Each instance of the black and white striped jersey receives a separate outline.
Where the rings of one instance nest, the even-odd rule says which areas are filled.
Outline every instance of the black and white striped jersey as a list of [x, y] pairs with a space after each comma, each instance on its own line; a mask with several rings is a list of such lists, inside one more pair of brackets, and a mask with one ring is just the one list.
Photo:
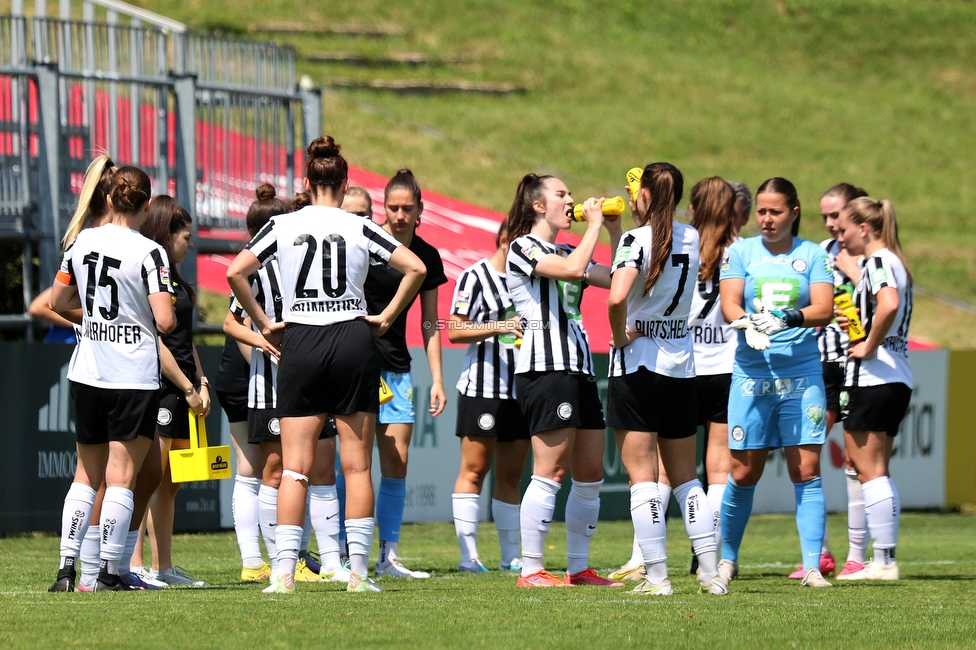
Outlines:
[[870, 386], [895, 383], [901, 383], [913, 388], [913, 376], [908, 357], [908, 334], [913, 305], [913, 288], [901, 259], [886, 247], [867, 258], [855, 294], [855, 304], [859, 309], [865, 332], [870, 336], [874, 323], [874, 318], [877, 305], [877, 294], [882, 288], [891, 287], [898, 291], [899, 306], [893, 322], [874, 356], [863, 360], [848, 359], [845, 386]]
[[[277, 365], [268, 354], [258, 348], [252, 348], [248, 389], [248, 408], [259, 409], [270, 409], [276, 406]], [[256, 299], [272, 322], [281, 322], [283, 315], [283, 303], [279, 270], [277, 260], [272, 259], [249, 277], [251, 287]], [[242, 318], [248, 317], [238, 299], [234, 298], [231, 309], [234, 314]], [[252, 322], [252, 329], [260, 334], [257, 328]]]
[[523, 326], [523, 342], [517, 359], [516, 373], [539, 371], [566, 371], [594, 375], [594, 367], [586, 333], [583, 327], [580, 307], [585, 281], [567, 282], [552, 279], [536, 274], [535, 267], [544, 256], [551, 254], [566, 257], [574, 250], [573, 246], [546, 242], [533, 235], [525, 235], [512, 242], [508, 253], [506, 279], [512, 300]]
[[370, 265], [387, 264], [399, 242], [372, 221], [346, 212], [338, 208], [312, 205], [295, 212], [273, 217], [246, 247], [264, 264], [276, 256], [279, 263], [284, 322], [312, 325], [324, 325], [351, 320], [368, 315], [363, 286]]
[[80, 336], [70, 361], [67, 377], [71, 381], [95, 387], [113, 389], [154, 390], [161, 388], [158, 337], [149, 296], [156, 293], [171, 293], [169, 261], [164, 249], [138, 232], [112, 224], [96, 228], [82, 231], [64, 257], [57, 278], [61, 283], [77, 285], [82, 305], [83, 319]]
[[[463, 370], [457, 383], [457, 389], [463, 395], [471, 397], [514, 399], [514, 377], [517, 354], [515, 346], [516, 336], [514, 332], [495, 336], [467, 346]], [[473, 323], [484, 323], [506, 320], [515, 315], [515, 309], [508, 291], [505, 277], [500, 275], [486, 258], [463, 270], [457, 282], [452, 302], [451, 314], [465, 316]]]
[[[695, 370], [697, 376], [732, 374], [735, 351], [738, 341], [735, 330], [726, 322], [722, 313], [720, 299], [720, 265], [716, 265], [713, 277], [705, 279], [694, 279], [694, 286], [689, 323], [694, 348]], [[729, 255], [727, 246], [723, 252], [723, 261]]]
[[[818, 343], [821, 354], [821, 361], [832, 362], [840, 362], [846, 360], [849, 339], [847, 333], [837, 325], [836, 320], [832, 320], [829, 324], [820, 329], [818, 337]], [[834, 266], [833, 262], [841, 247], [835, 238], [822, 241], [820, 245], [826, 252], [833, 269], [833, 281], [835, 290], [841, 288], [852, 295], [854, 291], [854, 282]]]
[[693, 378], [695, 374], [694, 348], [689, 328], [690, 311], [700, 265], [700, 242], [697, 230], [680, 222], [672, 222], [671, 252], [648, 295], [644, 295], [644, 282], [651, 265], [653, 234], [651, 226], [642, 226], [624, 233], [616, 250], [612, 272], [617, 273], [624, 268], [637, 269], [637, 277], [627, 297], [626, 329], [643, 334], [622, 349], [614, 348], [610, 352], [609, 377], [618, 377], [633, 373], [642, 367], [656, 374], [676, 378]]

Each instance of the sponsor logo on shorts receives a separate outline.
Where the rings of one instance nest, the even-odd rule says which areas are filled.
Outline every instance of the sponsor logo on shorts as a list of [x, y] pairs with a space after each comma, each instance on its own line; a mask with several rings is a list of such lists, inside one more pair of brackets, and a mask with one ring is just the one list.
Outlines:
[[269, 432], [273, 435], [280, 435], [280, 423], [279, 418], [274, 417], [269, 420], [268, 424], [268, 428]]
[[792, 262], [792, 266], [793, 270], [799, 273], [805, 272], [807, 268], [807, 263], [801, 259], [797, 259]]
[[812, 405], [807, 407], [805, 413], [810, 422], [816, 426], [818, 426], [824, 421], [824, 408], [819, 406]]
[[219, 471], [228, 469], [228, 462], [218, 455], [216, 457], [214, 462], [210, 464], [211, 471]]
[[157, 424], [164, 426], [169, 425], [172, 421], [173, 417], [172, 413], [169, 409], [165, 408], [159, 408], [157, 416]]
[[563, 402], [558, 406], [557, 410], [557, 414], [560, 419], [565, 420], [569, 420], [573, 412], [573, 408], [571, 404], [567, 402]]
[[414, 401], [414, 394], [413, 387], [411, 386], [405, 389], [404, 393], [405, 399], [411, 403]]
[[738, 442], [742, 442], [744, 438], [744, 431], [742, 427], [737, 426], [732, 429], [731, 436], [734, 441]]
[[806, 377], [790, 378], [746, 379], [742, 385], [742, 395], [748, 397], [754, 397], [768, 395], [776, 395], [782, 398], [792, 399], [799, 398], [810, 387]]
[[484, 413], [479, 416], [477, 423], [480, 429], [487, 431], [492, 429], [494, 427], [495, 421], [494, 417], [489, 413]]

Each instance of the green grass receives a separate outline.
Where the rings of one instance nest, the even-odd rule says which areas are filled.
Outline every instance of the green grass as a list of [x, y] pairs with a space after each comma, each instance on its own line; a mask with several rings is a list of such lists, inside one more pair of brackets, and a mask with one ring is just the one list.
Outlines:
[[[401, 548], [408, 566], [432, 570], [433, 578], [423, 581], [386, 581], [388, 594], [348, 595], [337, 585], [301, 585], [294, 597], [260, 594], [261, 585], [240, 585], [238, 553], [233, 533], [175, 536], [174, 558], [213, 586], [209, 589], [117, 594], [46, 594], [55, 572], [58, 540], [53, 534], [0, 538], [0, 643], [4, 647], [60, 647], [96, 645], [152, 647], [442, 647], [588, 648], [656, 647], [721, 648], [791, 647], [884, 648], [973, 646], [976, 630], [976, 517], [962, 515], [905, 513], [902, 519], [899, 555], [903, 579], [895, 584], [839, 584], [832, 590], [805, 590], [783, 576], [794, 568], [799, 551], [793, 517], [776, 515], [754, 517], [748, 528], [741, 555], [742, 572], [727, 598], [699, 595], [694, 579], [685, 575], [691, 547], [678, 520], [669, 520], [670, 567], [677, 595], [670, 598], [636, 597], [616, 589], [516, 590], [514, 577], [494, 571], [484, 576], [456, 573], [458, 553], [452, 524], [404, 525]], [[629, 522], [601, 522], [591, 553], [592, 565], [608, 569], [620, 565], [629, 557], [632, 529]], [[557, 523], [548, 537], [549, 568], [565, 567], [565, 528]], [[498, 549], [492, 524], [481, 525], [479, 546], [487, 566], [498, 566]], [[834, 514], [828, 522], [836, 553], [846, 542], [846, 517]]]

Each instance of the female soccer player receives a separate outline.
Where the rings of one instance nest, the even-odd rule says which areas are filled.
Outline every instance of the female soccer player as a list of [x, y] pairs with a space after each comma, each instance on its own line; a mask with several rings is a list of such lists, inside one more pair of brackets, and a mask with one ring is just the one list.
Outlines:
[[[393, 393], [393, 400], [380, 406], [376, 429], [381, 475], [376, 507], [376, 519], [380, 543], [376, 575], [409, 578], [429, 578], [429, 573], [407, 569], [398, 558], [398, 544], [405, 503], [408, 453], [414, 422], [413, 388], [406, 337], [407, 312], [415, 296], [410, 300], [386, 333], [376, 340], [382, 377]], [[385, 189], [384, 209], [386, 220], [383, 229], [417, 256], [426, 265], [427, 273], [420, 289], [422, 335], [432, 379], [428, 412], [436, 418], [447, 405], [442, 376], [441, 345], [437, 305], [438, 287], [448, 281], [438, 251], [416, 234], [423, 210], [420, 186], [410, 170], [402, 169], [389, 180]], [[364, 288], [369, 313], [378, 314], [385, 310], [400, 286], [401, 276], [397, 269], [374, 265], [369, 271]]]
[[908, 358], [908, 333], [913, 303], [912, 277], [901, 250], [895, 213], [891, 202], [862, 197], [851, 201], [842, 209], [838, 223], [838, 242], [853, 255], [863, 254], [866, 258], [862, 274], [857, 286], [856, 301], [867, 338], [849, 345], [845, 384], [849, 397], [845, 422], [845, 440], [847, 452], [862, 488], [867, 527], [874, 542], [874, 557], [863, 569], [837, 577], [846, 580], [898, 580], [899, 572], [895, 557], [900, 515], [900, 502], [888, 468], [895, 436], [908, 407], [913, 387], [913, 377]]
[[672, 220], [683, 191], [683, 176], [675, 166], [662, 162], [649, 164], [644, 170], [637, 198], [636, 228], [624, 234], [614, 260], [608, 308], [613, 339], [608, 396], [608, 424], [613, 427], [623, 462], [631, 481], [631, 510], [637, 543], [642, 553], [647, 576], [633, 589], [637, 594], [670, 595], [674, 592], [667, 575], [664, 514], [658, 486], [658, 451], [672, 483], [694, 551], [700, 560], [702, 587], [716, 594], [728, 593], [725, 583], [717, 579], [717, 547], [714, 522], [695, 465], [696, 404], [694, 347], [688, 325], [694, 284], [699, 273], [699, 236], [695, 229]]
[[65, 499], [59, 573], [50, 591], [74, 591], [76, 561], [90, 522], [97, 487], [104, 481], [107, 485], [101, 511], [101, 568], [93, 590], [129, 590], [119, 577], [119, 566], [133, 509], [132, 491], [136, 476], [151, 445], [159, 396], [159, 365], [155, 331], [168, 332], [176, 326], [169, 285], [169, 264], [164, 249], [139, 234], [137, 228], [147, 219], [151, 193], [150, 178], [140, 169], [124, 166], [115, 172], [108, 203], [113, 215], [113, 223], [79, 233], [52, 286], [51, 307], [60, 314], [82, 306], [82, 335], [70, 361], [68, 375], [75, 403], [79, 461], [74, 480]]
[[[280, 422], [276, 412], [277, 366], [281, 352], [245, 321], [246, 315], [240, 303], [235, 299], [225, 320], [224, 331], [251, 348], [249, 380], [247, 390], [248, 444], [259, 450], [258, 470], [262, 475], [258, 492], [258, 518], [272, 564], [272, 575], [278, 568], [275, 544], [277, 498], [282, 476]], [[296, 582], [316, 582], [321, 580], [320, 571], [331, 581], [347, 583], [350, 575], [339, 567], [338, 536], [339, 525], [338, 518], [339, 509], [335, 485], [335, 426], [331, 419], [320, 434], [316, 447], [315, 459], [309, 477], [308, 517], [303, 528], [302, 546], [295, 574]], [[272, 322], [281, 322], [282, 308], [281, 275], [276, 258], [272, 259], [249, 277], [251, 289]], [[246, 223], [252, 238], [274, 217], [292, 212], [290, 204], [274, 197], [274, 187], [263, 185], [257, 189], [257, 199], [249, 208]], [[318, 563], [307, 551], [308, 540], [313, 528], [316, 532], [322, 563]]]
[[[154, 197], [148, 218], [139, 231], [144, 235], [165, 248], [171, 264], [171, 281], [176, 298], [177, 327], [171, 332], [159, 338], [159, 351], [163, 377], [157, 421], [161, 479], [150, 500], [147, 526], [152, 542], [153, 566], [148, 578], [170, 585], [206, 586], [205, 582], [195, 578], [184, 569], [172, 565], [172, 536], [176, 494], [182, 484], [172, 482], [169, 470], [169, 450], [189, 448], [189, 409], [204, 418], [210, 411], [210, 382], [204, 374], [193, 340], [193, 308], [195, 293], [192, 287], [182, 279], [178, 268], [192, 244], [190, 215], [171, 196]], [[140, 534], [134, 546], [132, 572], [146, 580], [143, 574], [149, 573], [142, 565], [143, 556], [143, 538]]]
[[[523, 564], [518, 587], [546, 587], [583, 584], [624, 586], [598, 576], [588, 565], [589, 545], [597, 524], [603, 475], [602, 463], [605, 447], [605, 421], [595, 381], [593, 363], [579, 308], [583, 288], [587, 285], [610, 288], [609, 267], [591, 262], [601, 227], [606, 223], [614, 251], [620, 238], [619, 218], [605, 222], [600, 199], [590, 198], [583, 205], [588, 227], [578, 247], [554, 243], [559, 232], [571, 228], [573, 199], [566, 185], [556, 177], [528, 174], [520, 180], [508, 219], [512, 242], [508, 253], [506, 279], [514, 305], [523, 325], [523, 341], [517, 362], [515, 385], [517, 399], [532, 436], [533, 476], [521, 502], [520, 519]], [[543, 560], [545, 538], [551, 524], [557, 495], [568, 469], [572, 468], [572, 486], [566, 506], [567, 572], [563, 581], [545, 570]]]
[[740, 238], [739, 235], [741, 228], [747, 224], [752, 210], [752, 195], [747, 185], [741, 182], [735, 181], [727, 181], [735, 193], [734, 210], [734, 216], [732, 225], [733, 239], [736, 240]]
[[751, 512], [755, 487], [761, 477], [770, 448], [785, 447], [788, 471], [795, 488], [797, 521], [804, 564], [803, 586], [830, 587], [819, 570], [826, 511], [820, 476], [820, 453], [825, 436], [825, 401], [822, 374], [814, 327], [825, 325], [832, 317], [833, 282], [828, 257], [818, 245], [799, 239], [800, 205], [794, 185], [783, 178], [771, 178], [762, 184], [756, 194], [756, 221], [760, 236], [733, 243], [720, 272], [720, 300], [724, 318], [741, 331], [737, 345], [729, 401], [729, 444], [733, 462], [721, 509], [722, 559], [718, 568], [726, 584], [738, 573], [738, 550]]
[[463, 369], [457, 385], [459, 395], [456, 434], [461, 440], [461, 465], [452, 496], [454, 522], [461, 552], [460, 571], [487, 572], [478, 554], [476, 540], [479, 516], [479, 496], [494, 455], [495, 483], [491, 512], [497, 528], [501, 554], [500, 570], [520, 570], [519, 535], [519, 482], [530, 445], [530, 436], [514, 393], [514, 374], [518, 352], [516, 341], [521, 335], [521, 327], [506, 285], [505, 264], [509, 249], [508, 222], [504, 220], [496, 235], [496, 250], [492, 257], [481, 260], [463, 271], [456, 284], [448, 336], [452, 343], [468, 343]]
[[[277, 400], [282, 449], [282, 482], [279, 488], [276, 539], [279, 574], [273, 586], [276, 592], [293, 593], [308, 485], [318, 438], [330, 414], [334, 415], [342, 448], [341, 462], [347, 485], [346, 526], [352, 571], [347, 588], [351, 591], [382, 591], [366, 574], [373, 531], [373, 491], [370, 477], [374, 416], [378, 409], [379, 364], [374, 351], [373, 335], [382, 335], [420, 287], [426, 270], [419, 258], [371, 222], [338, 209], [348, 184], [348, 167], [338, 145], [327, 135], [309, 144], [304, 183], [313, 204], [297, 212], [274, 217], [232, 263], [226, 276], [233, 292], [264, 337], [280, 349]], [[250, 274], [277, 257], [281, 274], [283, 324], [274, 323], [263, 310], [247, 282]], [[394, 297], [380, 315], [367, 315], [363, 287], [369, 264], [388, 264], [404, 275]]]
[[363, 217], [372, 218], [373, 214], [371, 197], [368, 192], [364, 188], [357, 186], [353, 186], [349, 188], [343, 202], [342, 209], [353, 214]]

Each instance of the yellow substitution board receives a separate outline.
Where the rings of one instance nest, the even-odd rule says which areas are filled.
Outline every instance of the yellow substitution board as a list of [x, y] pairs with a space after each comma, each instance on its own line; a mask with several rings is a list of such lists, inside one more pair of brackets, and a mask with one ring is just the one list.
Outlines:
[[958, 506], [976, 503], [976, 438], [973, 434], [973, 406], [976, 401], [976, 351], [951, 351], [949, 361], [949, 368], [946, 433], [946, 506]]
[[190, 439], [190, 449], [170, 450], [170, 469], [173, 482], [206, 481], [231, 478], [230, 457], [230, 446], [208, 446], [205, 418], [198, 417], [191, 409], [189, 413]]

